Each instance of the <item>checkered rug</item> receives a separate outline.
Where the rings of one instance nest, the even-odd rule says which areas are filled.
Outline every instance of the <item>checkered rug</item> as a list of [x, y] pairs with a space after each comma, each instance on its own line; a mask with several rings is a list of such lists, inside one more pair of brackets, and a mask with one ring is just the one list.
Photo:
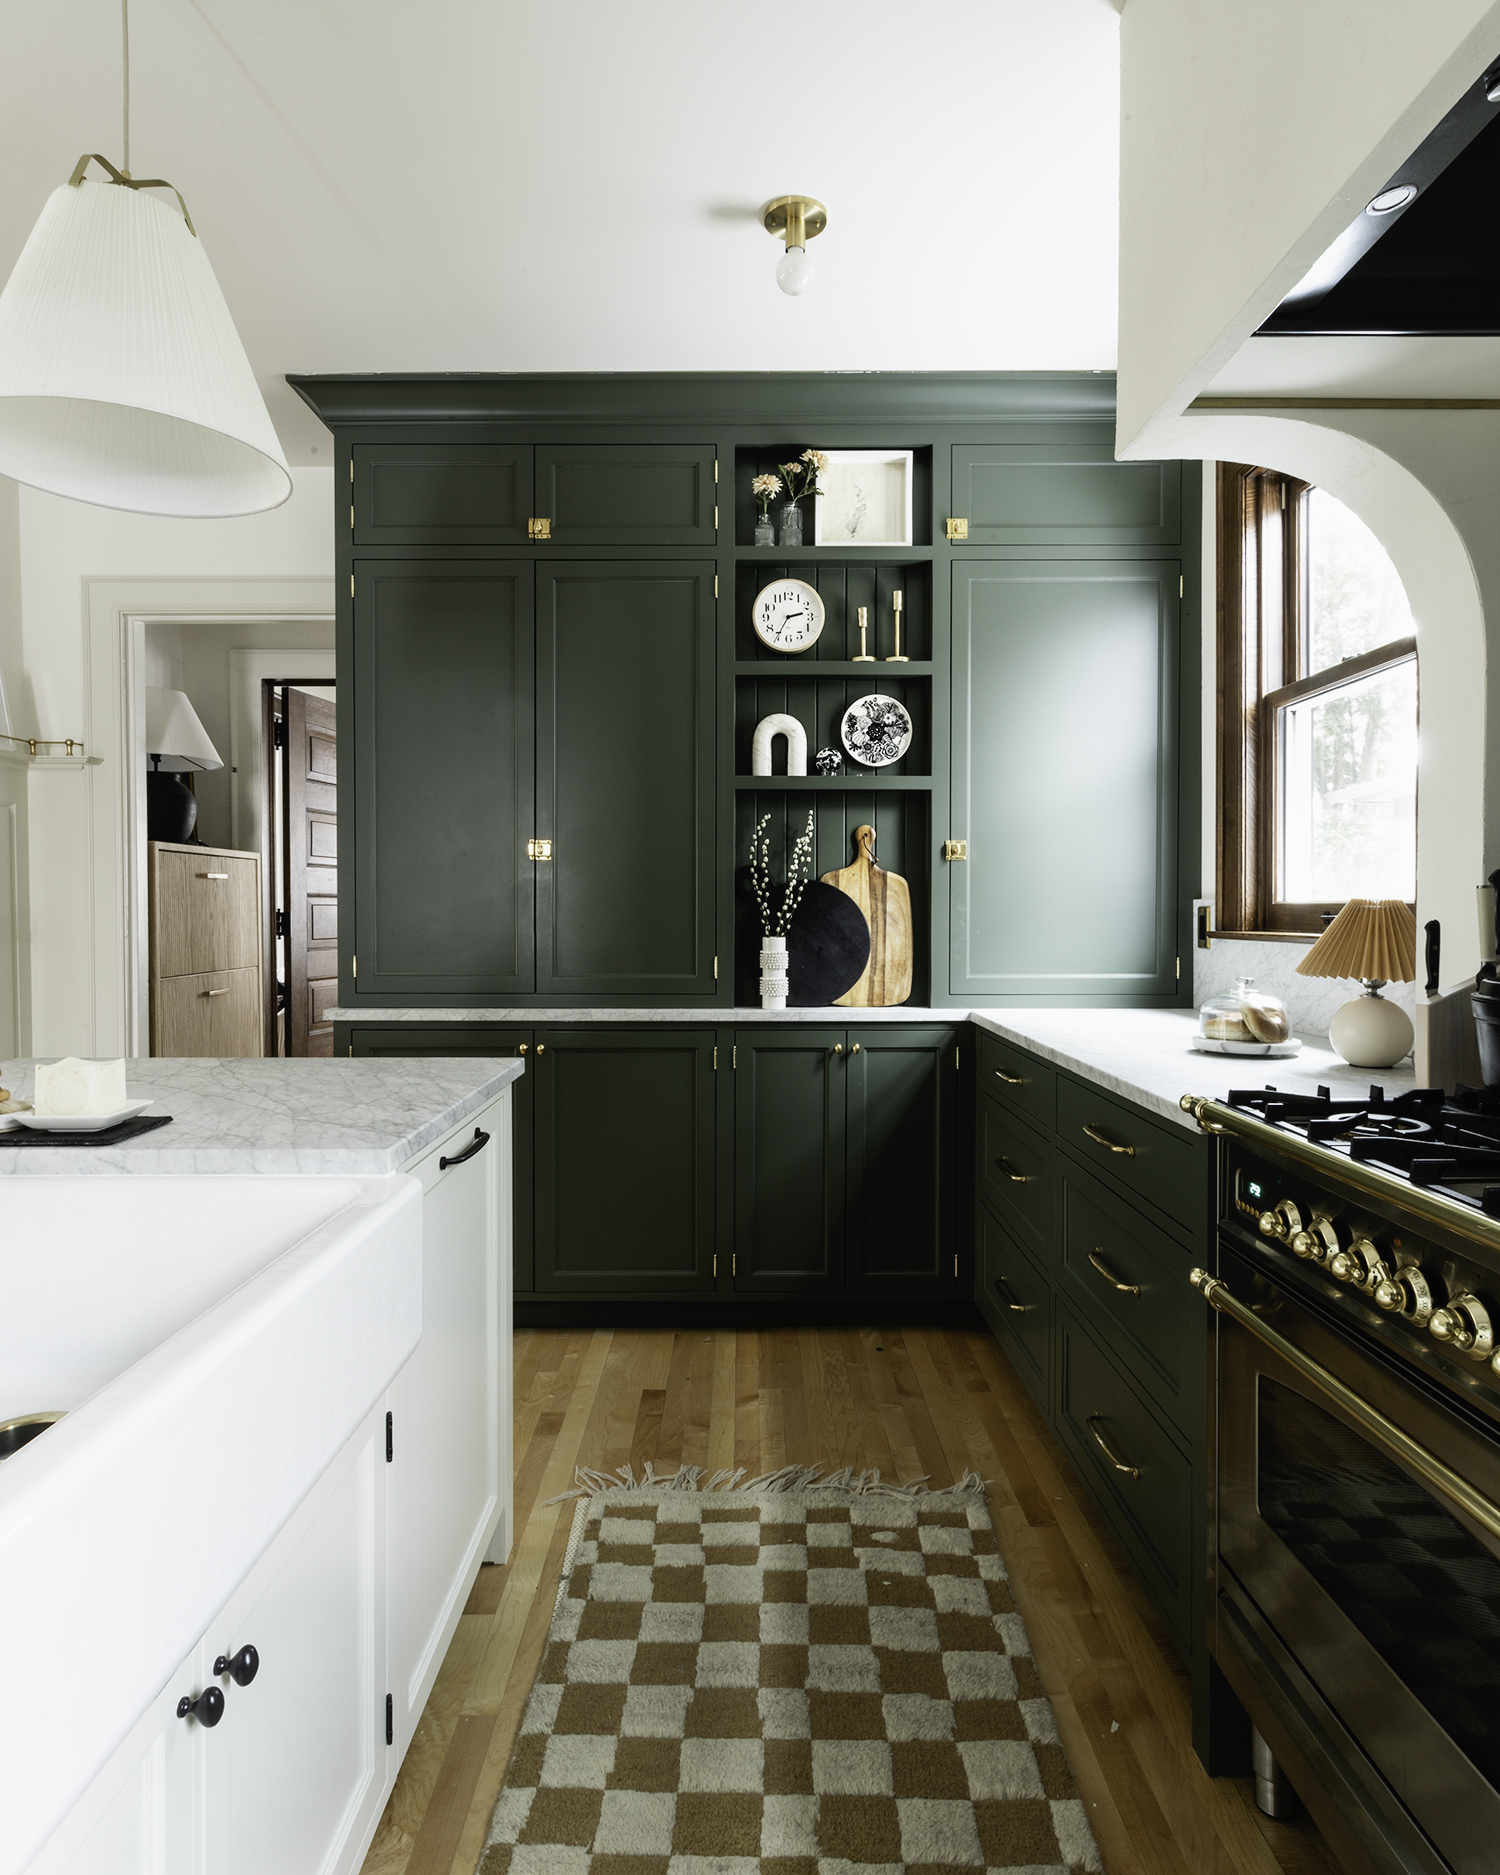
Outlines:
[[955, 1867], [1016, 1875], [1073, 1875], [1102, 1868], [1007, 1581], [979, 1479], [941, 1493], [880, 1486], [845, 1475], [808, 1485], [805, 1470], [718, 1491], [661, 1484], [596, 1490], [579, 1506], [573, 1550], [478, 1875], [951, 1875]]

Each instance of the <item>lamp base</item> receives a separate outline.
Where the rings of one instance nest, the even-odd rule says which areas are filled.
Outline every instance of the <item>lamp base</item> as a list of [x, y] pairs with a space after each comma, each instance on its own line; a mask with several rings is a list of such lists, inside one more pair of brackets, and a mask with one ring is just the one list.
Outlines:
[[1330, 1023], [1329, 1040], [1334, 1050], [1351, 1065], [1361, 1067], [1392, 1068], [1412, 1050], [1415, 1030], [1410, 1019], [1400, 1007], [1371, 992], [1349, 1001], [1335, 1013]]
[[188, 842], [195, 827], [198, 809], [195, 796], [178, 773], [147, 770], [147, 837], [151, 840], [180, 844]]

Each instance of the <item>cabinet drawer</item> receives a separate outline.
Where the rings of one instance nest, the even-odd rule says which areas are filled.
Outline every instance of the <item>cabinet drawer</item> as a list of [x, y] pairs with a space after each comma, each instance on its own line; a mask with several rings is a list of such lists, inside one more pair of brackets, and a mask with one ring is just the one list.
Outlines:
[[1055, 1181], [1051, 1144], [1016, 1118], [1010, 1111], [986, 1095], [979, 1102], [976, 1150], [979, 1188], [1000, 1214], [1020, 1230], [1034, 1249], [1045, 1257], [1049, 1239]]
[[980, 1205], [976, 1217], [976, 1260], [981, 1305], [1012, 1361], [1046, 1411], [1049, 1386], [1050, 1286], [1045, 1276], [1009, 1233]]
[[153, 1052], [156, 1056], [239, 1058], [263, 1055], [263, 1016], [258, 968], [166, 978], [157, 985]]
[[1169, 1122], [1152, 1120], [1144, 1112], [1067, 1077], [1058, 1078], [1057, 1131], [1062, 1144], [1094, 1167], [1103, 1171], [1196, 1232], [1205, 1226], [1209, 1164], [1208, 1143]]
[[1055, 1070], [1004, 1040], [982, 1029], [979, 1033], [979, 1084], [981, 1089], [1011, 1104], [1035, 1124], [1051, 1129], [1055, 1123]]
[[155, 854], [154, 904], [157, 943], [156, 970], [163, 977], [247, 968], [259, 965], [261, 912], [257, 858], [205, 849], [196, 853], [162, 849]]
[[1193, 1377], [1201, 1372], [1203, 1309], [1186, 1276], [1194, 1255], [1129, 1205], [1082, 1174], [1063, 1173], [1060, 1288], [1107, 1341], [1121, 1363], [1186, 1434], [1202, 1423], [1205, 1403]]
[[1108, 1520], [1172, 1632], [1187, 1651], [1192, 1649], [1190, 1614], [1193, 1559], [1192, 1468], [1189, 1460], [1119, 1369], [1062, 1301], [1058, 1301], [1058, 1430], [1078, 1472]]

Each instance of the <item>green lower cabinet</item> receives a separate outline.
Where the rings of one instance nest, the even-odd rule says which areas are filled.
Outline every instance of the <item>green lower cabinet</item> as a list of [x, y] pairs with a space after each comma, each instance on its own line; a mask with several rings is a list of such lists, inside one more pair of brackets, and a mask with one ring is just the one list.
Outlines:
[[714, 1283], [715, 1169], [715, 1032], [711, 1029], [675, 1030], [562, 1029], [539, 1029], [529, 1074], [535, 1085], [535, 1289], [538, 1296], [626, 1294], [639, 1297], [708, 1295]]
[[1045, 1259], [1052, 1234], [1055, 1192], [1054, 1153], [1048, 1138], [1021, 1121], [1005, 1106], [982, 1092], [979, 1096], [976, 1135], [976, 1169], [978, 1190], [1000, 1216], [1010, 1220], [1011, 1228], [1024, 1238], [1033, 1254]]
[[960, 1030], [910, 1027], [877, 1032], [855, 1027], [846, 1036], [847, 1227], [846, 1256], [848, 1286], [870, 1292], [910, 1293], [913, 1287], [955, 1289], [959, 1279], [955, 1223], [960, 1084]]
[[844, 1030], [796, 1025], [739, 1029], [734, 1044], [735, 1152], [733, 1286], [738, 1293], [835, 1291], [844, 1287], [847, 1057]]
[[1045, 1273], [982, 1201], [976, 1208], [975, 1226], [977, 1285], [979, 1305], [1024, 1383], [1044, 1412], [1050, 1412], [1051, 1286]]

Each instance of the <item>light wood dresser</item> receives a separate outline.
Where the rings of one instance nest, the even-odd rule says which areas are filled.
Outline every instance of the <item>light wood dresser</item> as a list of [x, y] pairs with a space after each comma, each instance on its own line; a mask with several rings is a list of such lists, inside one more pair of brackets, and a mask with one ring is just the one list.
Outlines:
[[261, 859], [258, 854], [198, 845], [149, 842], [148, 847], [149, 945], [151, 1054], [158, 1057], [260, 1057], [264, 1052]]

